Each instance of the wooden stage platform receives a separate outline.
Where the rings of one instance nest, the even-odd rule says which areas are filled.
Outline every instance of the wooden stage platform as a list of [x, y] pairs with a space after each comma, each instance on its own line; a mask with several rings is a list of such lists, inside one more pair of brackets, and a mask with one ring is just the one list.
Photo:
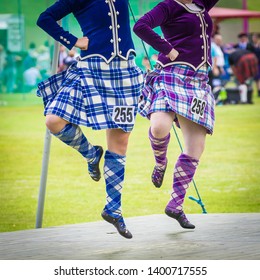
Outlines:
[[120, 236], [113, 226], [103, 221], [39, 229], [0, 233], [0, 260], [7, 260], [260, 260], [260, 213], [239, 213], [235, 214], [188, 214], [190, 221], [196, 225], [196, 230], [186, 230], [181, 228], [177, 222], [163, 214], [130, 218], [126, 219], [126, 223], [133, 235], [133, 239], [128, 240]]

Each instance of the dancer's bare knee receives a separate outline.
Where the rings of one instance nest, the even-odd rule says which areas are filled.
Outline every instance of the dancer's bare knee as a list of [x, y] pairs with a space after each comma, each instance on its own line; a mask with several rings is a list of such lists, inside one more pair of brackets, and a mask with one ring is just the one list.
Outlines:
[[48, 115], [47, 114], [45, 123], [47, 128], [53, 133], [57, 133], [64, 128], [64, 127], [68, 122], [57, 116], [53, 115]]

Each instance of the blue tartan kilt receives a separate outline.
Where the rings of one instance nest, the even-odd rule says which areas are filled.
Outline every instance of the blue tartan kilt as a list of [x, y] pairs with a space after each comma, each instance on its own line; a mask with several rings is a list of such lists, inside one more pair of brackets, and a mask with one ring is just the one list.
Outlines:
[[129, 133], [133, 128], [134, 122], [125, 124], [123, 123], [116, 123], [112, 117], [115, 106], [132, 106], [134, 118], [135, 119], [137, 113], [138, 101], [143, 85], [143, 75], [142, 71], [135, 63], [134, 56], [130, 56], [129, 60], [123, 60], [117, 57], [108, 64], [100, 57], [93, 57], [78, 61], [71, 65], [67, 70], [52, 76], [38, 85], [37, 96], [42, 97], [45, 109], [44, 115], [54, 114], [71, 123], [87, 126], [95, 130], [106, 129], [121, 129]]

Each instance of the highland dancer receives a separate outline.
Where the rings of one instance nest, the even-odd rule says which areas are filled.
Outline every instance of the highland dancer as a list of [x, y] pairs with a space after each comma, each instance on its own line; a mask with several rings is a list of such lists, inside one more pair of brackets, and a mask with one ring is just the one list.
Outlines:
[[[159, 52], [158, 60], [155, 69], [147, 75], [139, 104], [139, 111], [141, 115], [150, 119], [149, 137], [154, 154], [156, 164], [152, 173], [152, 182], [158, 189], [162, 184], [167, 165], [167, 150], [170, 139], [170, 131], [174, 121], [181, 129], [184, 140], [184, 150], [176, 162], [173, 177], [173, 189], [170, 200], [164, 211], [167, 215], [177, 220], [182, 227], [192, 229], [196, 227], [189, 222], [183, 210], [183, 204], [188, 186], [193, 178], [205, 145], [206, 134], [212, 134], [214, 125], [214, 97], [208, 84], [208, 69], [211, 64], [210, 49], [211, 44], [210, 40], [212, 31], [212, 21], [208, 12], [219, 0], [164, 0], [137, 21], [134, 27], [134, 32], [143, 40]], [[160, 25], [164, 39], [152, 30]]]
[[[135, 65], [135, 52], [131, 35], [127, 0], [105, 0], [101, 1], [91, 0], [87, 1], [79, 0], [59, 0], [47, 9], [39, 16], [37, 23], [44, 31], [69, 49], [76, 47], [80, 49], [80, 58], [77, 63], [72, 64], [68, 70], [53, 76], [39, 84], [38, 95], [42, 96], [45, 106], [46, 124], [50, 132], [66, 144], [77, 150], [87, 161], [89, 174], [94, 181], [99, 181], [101, 177], [99, 165], [103, 152], [103, 147], [91, 144], [81, 130], [80, 125], [90, 127], [95, 130], [106, 129], [107, 147], [104, 158], [104, 175], [106, 186], [106, 204], [101, 214], [104, 220], [114, 225], [120, 234], [126, 238], [132, 238], [131, 232], [127, 229], [122, 215], [121, 204], [121, 195], [124, 179], [127, 146], [130, 133], [133, 128], [137, 111], [138, 98], [143, 84], [143, 72]], [[58, 21], [72, 12], [83, 32], [83, 37], [78, 38], [58, 25], [57, 21]]]

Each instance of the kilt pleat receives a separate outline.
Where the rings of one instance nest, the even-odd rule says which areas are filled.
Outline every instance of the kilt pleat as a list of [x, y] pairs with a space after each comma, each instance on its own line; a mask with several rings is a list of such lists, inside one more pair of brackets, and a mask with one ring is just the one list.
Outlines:
[[[163, 68], [159, 66], [151, 72], [146, 75], [145, 80], [145, 84], [140, 97], [138, 108], [139, 113], [144, 117], [150, 118], [151, 113], [162, 111], [167, 112], [174, 111], [177, 115], [175, 121], [178, 127], [179, 126], [178, 119], [178, 114], [198, 124], [203, 126], [207, 129], [207, 133], [212, 134], [213, 132], [215, 117], [214, 111], [215, 103], [214, 97], [211, 91], [211, 87], [208, 85], [207, 66], [205, 65], [195, 72], [191, 67], [184, 65], [173, 65], [168, 67]], [[193, 114], [191, 111], [192, 102], [194, 97], [204, 101], [206, 105], [204, 111], [203, 117]]]
[[114, 106], [135, 106], [134, 117], [137, 113], [138, 100], [143, 84], [143, 74], [140, 68], [137, 67], [134, 60], [134, 55], [127, 61], [117, 58], [108, 64], [98, 57], [94, 57], [79, 61], [71, 65], [69, 69], [65, 71], [52, 76], [38, 85], [37, 95], [43, 98], [44, 108], [44, 115], [53, 114], [58, 116], [72, 123], [89, 127], [96, 130], [117, 128], [129, 132], [133, 129], [134, 123], [130, 124], [123, 124], [115, 123], [112, 117]]
[[235, 73], [236, 77], [241, 84], [245, 83], [246, 80], [251, 78], [255, 78], [258, 74], [258, 60], [254, 53], [250, 53], [242, 56], [235, 67]]

